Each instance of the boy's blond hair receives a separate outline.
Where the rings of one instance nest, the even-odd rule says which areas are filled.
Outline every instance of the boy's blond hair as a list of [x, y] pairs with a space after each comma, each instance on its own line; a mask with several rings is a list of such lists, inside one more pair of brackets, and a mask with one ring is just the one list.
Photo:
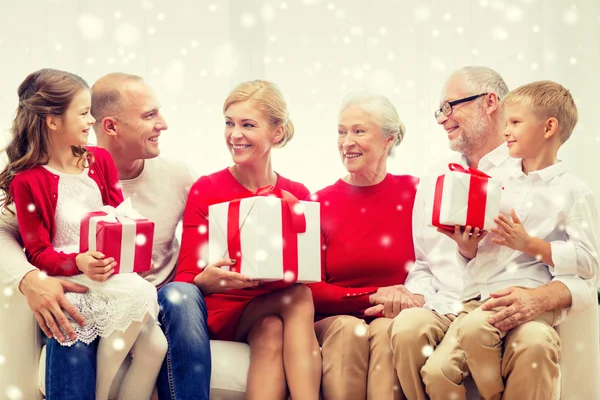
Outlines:
[[545, 80], [530, 83], [519, 87], [508, 93], [502, 101], [502, 107], [515, 104], [520, 104], [527, 107], [539, 118], [544, 120], [553, 117], [558, 120], [558, 130], [557, 134], [562, 144], [567, 141], [571, 135], [578, 120], [578, 111], [572, 96], [569, 91], [561, 85], [553, 81]]

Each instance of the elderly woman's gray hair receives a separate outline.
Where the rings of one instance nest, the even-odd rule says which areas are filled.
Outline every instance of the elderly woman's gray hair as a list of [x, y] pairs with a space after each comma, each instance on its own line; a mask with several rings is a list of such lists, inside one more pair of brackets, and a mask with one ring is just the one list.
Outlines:
[[372, 117], [374, 121], [380, 128], [384, 137], [388, 138], [390, 137], [394, 139], [393, 144], [388, 154], [393, 154], [394, 147], [400, 145], [403, 139], [406, 130], [404, 125], [401, 120], [395, 107], [387, 97], [377, 94], [365, 92], [355, 93], [346, 96], [342, 102], [341, 112], [351, 107], [357, 107], [362, 111]]

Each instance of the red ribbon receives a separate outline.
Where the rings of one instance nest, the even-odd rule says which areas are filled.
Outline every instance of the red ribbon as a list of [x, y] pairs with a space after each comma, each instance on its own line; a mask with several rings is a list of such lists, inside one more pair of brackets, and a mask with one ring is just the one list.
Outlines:
[[[467, 213], [465, 225], [469, 225], [475, 228], [483, 229], [485, 220], [485, 213], [487, 198], [487, 187], [488, 181], [491, 177], [480, 170], [470, 167], [466, 169], [459, 164], [451, 163], [448, 168], [452, 171], [465, 173], [470, 175], [470, 180], [467, 209]], [[440, 217], [442, 196], [443, 192], [443, 184], [445, 175], [442, 175], [437, 178], [435, 190], [432, 220], [432, 225], [436, 226], [443, 229], [454, 231], [454, 226], [441, 224], [439, 219]]]
[[256, 192], [243, 195], [239, 198], [230, 202], [228, 208], [227, 235], [228, 249], [229, 257], [237, 260], [236, 264], [230, 267], [231, 271], [240, 273], [242, 266], [241, 237], [240, 222], [240, 205], [242, 199], [257, 196], [274, 196], [281, 199], [282, 225], [283, 241], [283, 263], [284, 273], [288, 272], [292, 273], [296, 281], [298, 274], [298, 251], [297, 234], [306, 232], [306, 219], [304, 214], [299, 208], [300, 201], [291, 193], [281, 189], [276, 189], [271, 185], [259, 188]]

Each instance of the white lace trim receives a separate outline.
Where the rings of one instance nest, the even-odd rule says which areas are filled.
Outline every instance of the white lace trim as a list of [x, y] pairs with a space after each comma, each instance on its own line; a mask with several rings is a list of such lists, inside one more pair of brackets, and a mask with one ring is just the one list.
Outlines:
[[98, 337], [108, 337], [115, 331], [125, 331], [134, 322], [141, 322], [147, 315], [156, 320], [159, 311], [156, 288], [137, 274], [120, 274], [113, 276], [104, 282], [96, 282], [83, 275], [66, 278], [71, 281], [89, 287], [89, 291], [85, 293], [76, 293], [70, 292], [66, 293], [66, 297], [80, 312], [87, 322], [86, 326], [80, 327], [69, 315], [68, 318], [77, 335], [77, 340], [67, 340], [61, 344], [65, 346], [71, 346], [78, 340], [88, 345]]

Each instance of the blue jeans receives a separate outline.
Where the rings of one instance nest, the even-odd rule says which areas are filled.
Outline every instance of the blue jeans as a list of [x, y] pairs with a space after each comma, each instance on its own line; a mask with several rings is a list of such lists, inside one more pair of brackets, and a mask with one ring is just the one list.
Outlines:
[[95, 400], [96, 378], [96, 355], [98, 343], [98, 339], [87, 345], [78, 341], [70, 347], [63, 346], [55, 339], [49, 339], [46, 345], [46, 400]]
[[159, 320], [168, 342], [168, 350], [156, 383], [160, 400], [208, 400], [209, 396], [211, 369], [210, 343], [207, 322], [207, 311], [203, 297], [199, 289], [193, 284], [178, 282], [173, 282], [166, 285], [158, 291], [158, 300], [160, 307]]

